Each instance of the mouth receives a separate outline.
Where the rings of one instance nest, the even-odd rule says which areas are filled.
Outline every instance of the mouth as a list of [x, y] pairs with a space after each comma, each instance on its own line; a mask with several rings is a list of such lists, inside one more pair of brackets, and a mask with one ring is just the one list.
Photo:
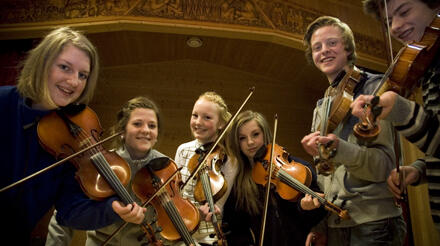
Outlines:
[[250, 148], [249, 147], [248, 152], [253, 153], [257, 151], [257, 149], [255, 146], [254, 148]]
[[405, 41], [416, 41], [414, 40], [409, 40], [411, 36], [411, 35], [413, 32], [414, 28], [410, 28], [404, 31], [399, 35], [398, 36], [399, 39]]
[[193, 132], [197, 133], [201, 133], [205, 130], [204, 129], [196, 127], [194, 127], [193, 130]]
[[74, 90], [69, 89], [69, 88], [58, 85], [57, 86], [58, 90], [62, 92], [61, 93], [65, 94], [65, 95], [69, 96], [74, 93]]
[[152, 140], [148, 137], [138, 137], [137, 139], [141, 141], [147, 141], [148, 142]]
[[325, 57], [323, 60], [322, 58], [320, 62], [323, 63], [327, 63], [332, 61], [336, 58], [334, 57]]

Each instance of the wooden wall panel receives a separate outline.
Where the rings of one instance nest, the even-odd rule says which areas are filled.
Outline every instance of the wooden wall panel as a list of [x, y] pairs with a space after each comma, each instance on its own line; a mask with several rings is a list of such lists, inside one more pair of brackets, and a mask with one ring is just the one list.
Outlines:
[[189, 121], [193, 104], [200, 94], [212, 89], [224, 97], [232, 113], [236, 111], [248, 94], [248, 89], [253, 86], [257, 87], [255, 92], [245, 108], [261, 112], [265, 115], [271, 125], [273, 124], [273, 117], [276, 112], [279, 117], [279, 131], [278, 141], [292, 153], [305, 159], [310, 159], [301, 148], [300, 139], [309, 132], [313, 107], [315, 102], [322, 93], [309, 85], [309, 81], [301, 83], [290, 81], [285, 82], [209, 63], [192, 60], [181, 60], [177, 61], [138, 65], [130, 65], [114, 68], [106, 68], [102, 70], [96, 94], [90, 106], [100, 115], [102, 126], [107, 129], [114, 123], [116, 113], [124, 102], [133, 97], [140, 95], [146, 95], [155, 101], [159, 106], [162, 112], [163, 125], [161, 138], [157, 146], [158, 150], [173, 158], [179, 144], [192, 140], [189, 128]]

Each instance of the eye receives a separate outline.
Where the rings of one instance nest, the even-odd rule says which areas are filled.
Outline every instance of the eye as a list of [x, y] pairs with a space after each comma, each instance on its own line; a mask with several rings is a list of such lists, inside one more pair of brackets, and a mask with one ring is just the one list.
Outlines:
[[257, 137], [261, 134], [259, 132], [255, 132], [255, 134], [254, 132], [252, 136], [255, 137]]
[[328, 46], [333, 47], [334, 47], [338, 44], [338, 40], [334, 39], [332, 39], [328, 41]]
[[319, 45], [315, 45], [312, 47], [312, 51], [316, 52], [322, 49], [320, 48], [323, 46]]
[[240, 142], [245, 140], [247, 138], [243, 136], [240, 136], [238, 139]]
[[88, 78], [88, 74], [82, 73], [80, 71], [79, 75], [79, 79], [83, 80], [87, 80]]
[[59, 64], [58, 66], [61, 70], [65, 71], [69, 71], [70, 70], [69, 66], [68, 66], [64, 64]]
[[158, 126], [156, 124], [152, 123], [148, 125], [150, 129], [154, 129]]
[[411, 9], [412, 8], [407, 8], [409, 9], [403, 9], [400, 13], [399, 15], [402, 17], [404, 17], [408, 15]]
[[142, 123], [140, 122], [133, 122], [133, 125], [136, 127], [141, 127], [142, 125]]
[[209, 120], [213, 118], [210, 116], [207, 116], [203, 117], [207, 120]]
[[198, 118], [198, 115], [194, 113], [192, 115], [193, 120], [194, 119]]

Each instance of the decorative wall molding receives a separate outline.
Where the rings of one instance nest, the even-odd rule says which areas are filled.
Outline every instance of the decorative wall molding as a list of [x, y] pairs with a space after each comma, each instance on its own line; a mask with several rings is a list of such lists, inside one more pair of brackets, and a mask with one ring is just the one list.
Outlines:
[[[247, 27], [267, 32], [271, 32], [283, 35], [290, 39], [295, 38], [299, 43], [309, 23], [323, 14], [303, 7], [290, 1], [272, 0], [123, 0], [119, 1], [113, 0], [5, 0], [0, 2], [0, 28], [18, 24], [22, 25], [49, 22], [70, 22], [79, 23], [83, 18], [86, 23], [94, 18], [113, 17], [120, 19], [124, 17], [131, 20], [147, 21], [153, 18], [157, 21], [161, 19], [167, 22], [175, 22], [181, 24], [186, 22], [197, 23], [204, 26], [216, 25], [220, 24], [228, 28], [235, 28], [242, 29]], [[355, 32], [358, 53], [367, 54], [374, 59], [382, 60], [387, 56], [383, 40], [370, 37], [358, 32]]]

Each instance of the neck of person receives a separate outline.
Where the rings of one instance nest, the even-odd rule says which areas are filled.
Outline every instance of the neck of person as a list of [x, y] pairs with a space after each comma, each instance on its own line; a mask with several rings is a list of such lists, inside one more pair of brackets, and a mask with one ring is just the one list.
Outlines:
[[135, 151], [132, 150], [129, 146], [125, 145], [125, 147], [127, 150], [129, 154], [131, 159], [134, 160], [141, 160], [146, 158], [151, 150], [151, 148], [149, 149], [144, 153], [140, 154], [136, 154]]
[[329, 74], [327, 76], [328, 81], [330, 85], [331, 85], [338, 80], [342, 79], [341, 77], [341, 73], [343, 72], [347, 72], [354, 68], [354, 66], [351, 66], [347, 64], [348, 65], [346, 65], [335, 73]]
[[27, 103], [32, 109], [41, 110], [53, 110], [57, 108], [54, 104], [51, 104], [47, 102], [35, 102], [29, 99], [29, 103]]

